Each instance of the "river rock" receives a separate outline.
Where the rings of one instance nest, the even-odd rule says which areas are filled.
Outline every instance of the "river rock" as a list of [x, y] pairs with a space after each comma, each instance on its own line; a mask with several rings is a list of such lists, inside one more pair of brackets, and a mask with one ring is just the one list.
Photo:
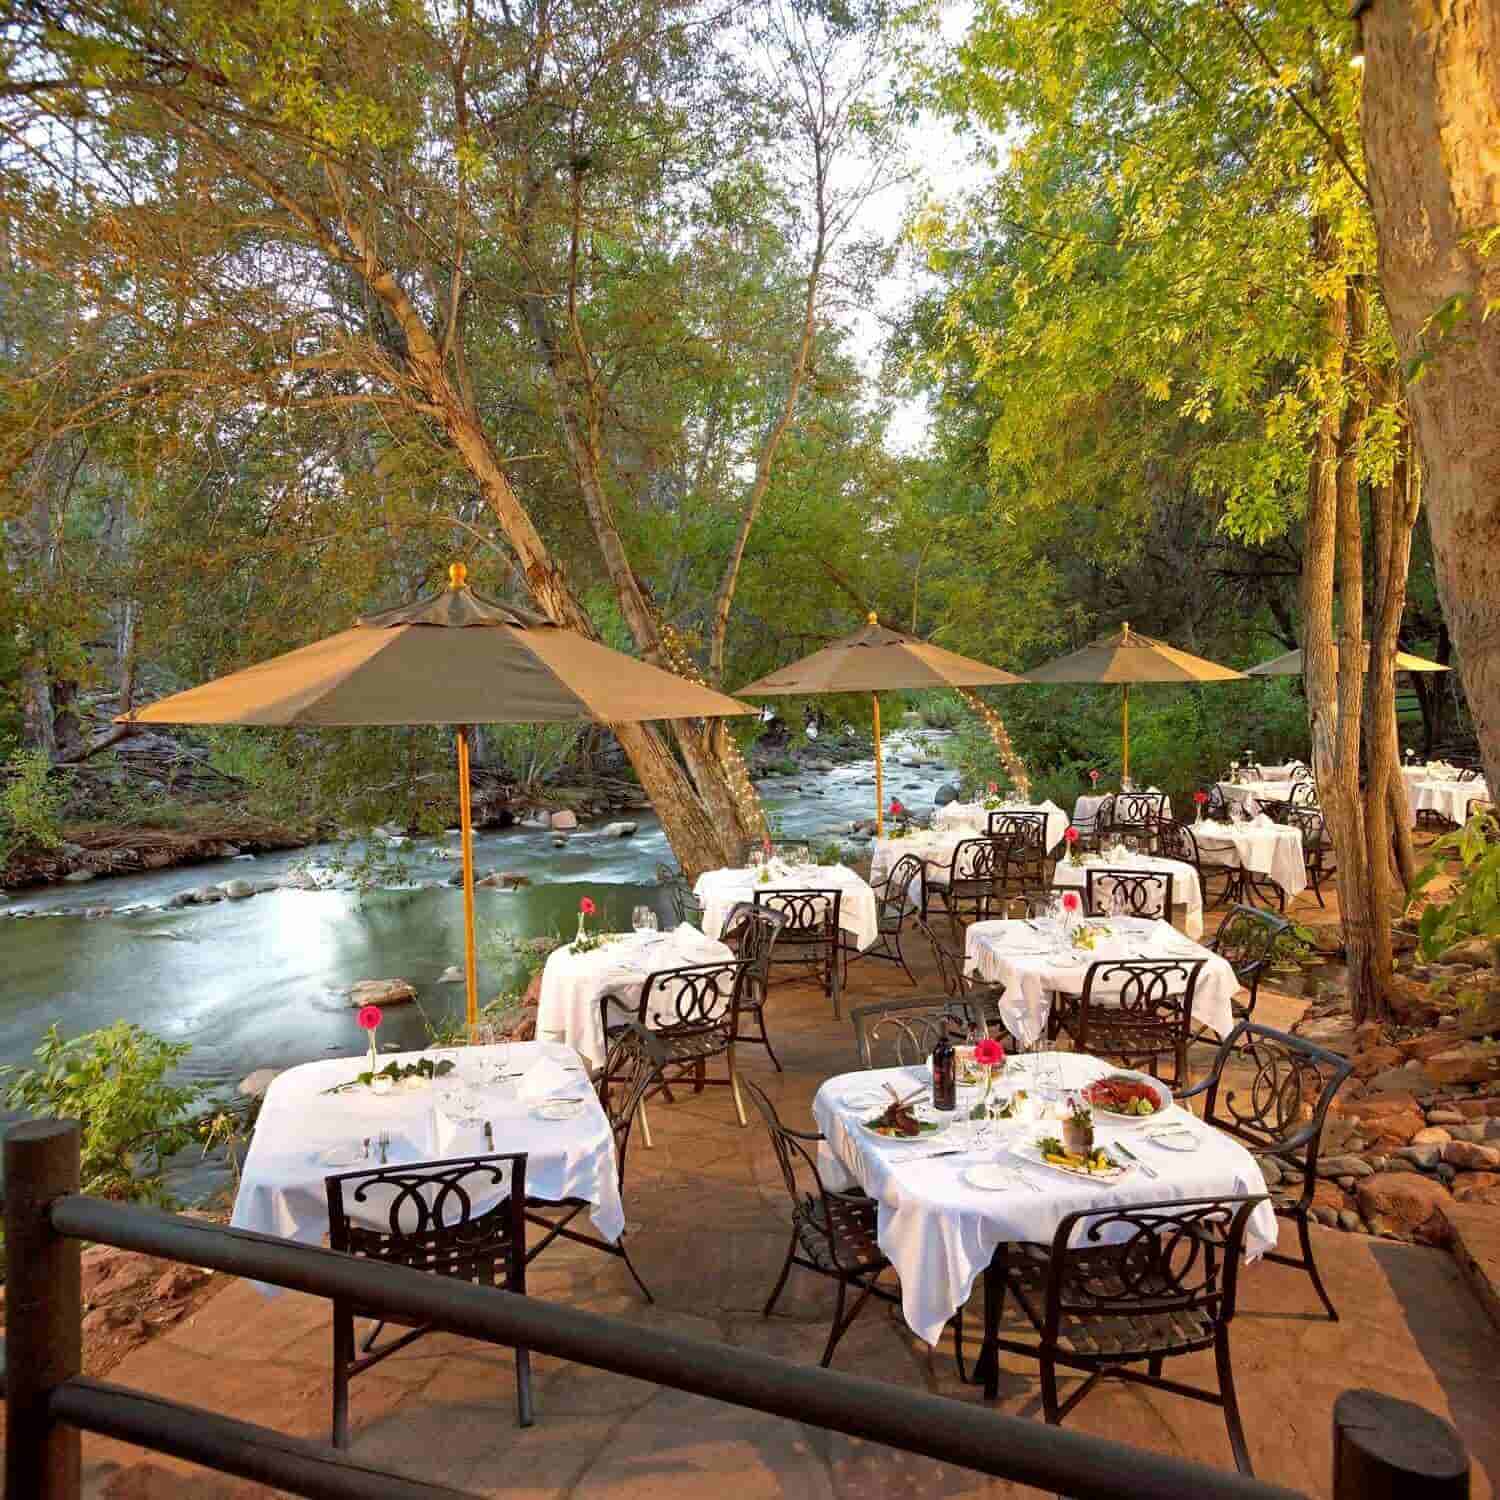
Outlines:
[[283, 1070], [269, 1067], [264, 1067], [254, 1071], [241, 1080], [237, 1086], [237, 1092], [244, 1097], [258, 1098], [264, 1096], [271, 1082]]
[[552, 847], [560, 849], [566, 847], [568, 841], [565, 835], [557, 834], [552, 839]]
[[241, 900], [249, 898], [256, 894], [255, 889], [251, 883], [244, 879], [237, 878], [219, 883], [217, 888], [226, 899], [233, 900]]
[[300, 890], [317, 890], [317, 880], [310, 872], [304, 869], [293, 869], [276, 882], [278, 888]]
[[95, 879], [95, 871], [85, 868], [71, 871], [62, 878], [68, 883], [83, 883]]
[[1500, 1168], [1500, 1148], [1482, 1145], [1466, 1141], [1453, 1141], [1442, 1148], [1443, 1161], [1457, 1168], [1470, 1171], [1494, 1171]]
[[439, 977], [437, 982], [442, 984], [465, 983], [465, 975], [463, 971], [456, 965], [449, 965]]
[[951, 783], [945, 783], [936, 790], [934, 797], [934, 806], [941, 807], [957, 800], [960, 794], [958, 787]]
[[1364, 1218], [1390, 1232], [1407, 1232], [1428, 1243], [1444, 1244], [1451, 1234], [1443, 1209], [1455, 1200], [1446, 1188], [1428, 1178], [1408, 1173], [1378, 1173], [1359, 1182], [1357, 1192], [1360, 1208]]
[[1472, 1041], [1467, 1041], [1428, 1057], [1419, 1064], [1422, 1073], [1432, 1084], [1479, 1083], [1500, 1076], [1500, 1049]]
[[638, 829], [637, 823], [629, 821], [620, 821], [607, 824], [601, 831], [603, 837], [625, 838], [635, 834]]
[[241, 853], [233, 857], [233, 862], [256, 862], [257, 856], [253, 853]]
[[1500, 1205], [1500, 1174], [1486, 1171], [1464, 1173], [1454, 1185], [1453, 1192], [1455, 1199], [1460, 1202], [1472, 1202], [1490, 1205]]
[[1452, 945], [1439, 956], [1438, 962], [1444, 964], [1464, 964], [1479, 967], [1489, 966], [1500, 967], [1500, 945], [1487, 938], [1476, 937]]
[[561, 809], [551, 814], [550, 821], [550, 827], [555, 831], [570, 831], [576, 829], [578, 825], [577, 815], [569, 809]]
[[367, 1005], [385, 1006], [407, 1003], [416, 1000], [416, 990], [410, 982], [402, 978], [361, 980], [352, 985], [347, 992], [349, 1003], [357, 1008]]

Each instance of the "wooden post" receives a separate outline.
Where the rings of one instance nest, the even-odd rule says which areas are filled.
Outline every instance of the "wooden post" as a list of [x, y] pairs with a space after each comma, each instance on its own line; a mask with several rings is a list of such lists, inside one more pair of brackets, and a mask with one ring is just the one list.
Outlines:
[[76, 1120], [43, 1119], [14, 1124], [4, 1139], [6, 1264], [6, 1390], [5, 1493], [20, 1500], [77, 1500], [80, 1490], [80, 1434], [76, 1428], [53, 1423], [48, 1410], [52, 1389], [82, 1372], [81, 1243], [54, 1233], [47, 1213], [53, 1200], [80, 1190], [80, 1129]]
[[469, 730], [467, 726], [459, 726], [456, 732], [460, 806], [464, 935], [465, 939], [466, 1023], [472, 1040], [478, 1017], [475, 939], [473, 844], [469, 743]]
[[1352, 1389], [1337, 1396], [1333, 1416], [1334, 1463], [1332, 1500], [1466, 1500], [1470, 1493], [1470, 1461], [1458, 1432], [1446, 1421], [1417, 1405], [1368, 1389]]
[[1121, 782], [1123, 790], [1130, 778], [1129, 741], [1129, 719], [1130, 683], [1125, 683], [1122, 688], [1122, 773]]
[[883, 836], [884, 801], [883, 796], [883, 776], [880, 715], [878, 693], [872, 693], [876, 805], [877, 803], [876, 829], [877, 837]]

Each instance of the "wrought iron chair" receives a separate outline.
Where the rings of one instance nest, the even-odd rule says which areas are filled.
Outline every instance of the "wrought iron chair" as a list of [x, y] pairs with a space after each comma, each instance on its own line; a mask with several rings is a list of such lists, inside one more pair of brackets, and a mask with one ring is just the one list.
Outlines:
[[1096, 834], [1101, 841], [1108, 836], [1136, 836], [1145, 839], [1154, 849], [1157, 832], [1166, 815], [1167, 795], [1159, 792], [1128, 792], [1120, 791], [1100, 808], [1095, 823]]
[[932, 948], [940, 982], [948, 996], [962, 996], [970, 990], [970, 981], [964, 973], [964, 955], [945, 943], [927, 922], [918, 917], [916, 926]]
[[659, 862], [656, 867], [658, 884], [666, 888], [670, 895], [676, 920], [679, 924], [685, 922], [701, 928], [705, 907], [697, 898], [684, 873], [678, 868]]
[[796, 965], [809, 970], [832, 1000], [835, 1016], [842, 1017], [840, 993], [840, 953], [841, 941], [840, 910], [842, 891], [836, 887], [823, 889], [756, 889], [753, 904], [783, 917], [783, 924], [771, 957], [772, 965]]
[[[526, 1294], [525, 1153], [501, 1153], [403, 1165], [361, 1169], [325, 1177], [330, 1247], [337, 1252]], [[432, 1330], [432, 1324], [402, 1325], [406, 1330], [379, 1344], [380, 1333], [391, 1319], [348, 1298], [335, 1297], [332, 1304], [333, 1350], [332, 1443], [337, 1449], [349, 1446], [349, 1387], [352, 1379]], [[518, 1420], [523, 1428], [533, 1424], [529, 1350], [515, 1348]], [[375, 1319], [374, 1328], [356, 1351], [355, 1318]], [[497, 1200], [488, 1209], [476, 1207], [492, 1197]]]
[[1170, 922], [1172, 913], [1174, 876], [1171, 871], [1148, 870], [1100, 869], [1089, 867], [1085, 868], [1084, 909], [1087, 916], [1127, 915], [1138, 917], [1153, 917]]
[[[1278, 1213], [1297, 1221], [1301, 1257], [1268, 1251], [1264, 1259], [1307, 1271], [1331, 1321], [1340, 1317], [1325, 1287], [1316, 1264], [1309, 1228], [1323, 1130], [1332, 1100], [1353, 1069], [1352, 1061], [1299, 1038], [1247, 1020], [1240, 1023], [1221, 1043], [1207, 1078], [1178, 1096], [1179, 1102], [1202, 1096], [1202, 1120], [1245, 1142], [1257, 1155], [1273, 1159], [1281, 1170], [1283, 1187], [1288, 1178], [1302, 1177], [1300, 1194], [1272, 1197]], [[1233, 1063], [1237, 1080], [1249, 1070], [1249, 1080], [1242, 1088], [1225, 1087], [1225, 1068]]]
[[1046, 840], [1047, 813], [1023, 811], [1019, 812], [991, 812], [988, 821], [989, 836], [1003, 850], [997, 892], [1007, 896], [1045, 888], [1052, 883], [1055, 862], [1049, 857]]
[[[771, 1102], [755, 1084], [744, 1085], [764, 1121], [792, 1206], [791, 1234], [784, 1265], [762, 1313], [769, 1318], [794, 1265], [836, 1281], [837, 1297], [829, 1337], [819, 1365], [829, 1367], [838, 1343], [871, 1296], [899, 1305], [899, 1293], [878, 1285], [878, 1279], [891, 1264], [877, 1243], [877, 1202], [856, 1188], [840, 1191], [827, 1188], [818, 1169], [816, 1148], [824, 1139], [820, 1134], [797, 1131], [782, 1124]], [[860, 1293], [846, 1315], [846, 1298], [851, 1285]]]
[[1117, 1058], [1122, 1065], [1156, 1072], [1159, 1059], [1170, 1056], [1175, 1067], [1170, 1081], [1174, 1091], [1188, 1082], [1188, 1051], [1196, 983], [1208, 959], [1105, 960], [1089, 964], [1080, 997], [1055, 996], [1052, 1013], [1052, 1029], [1068, 1034], [1077, 1051]]
[[1229, 963], [1242, 987], [1248, 991], [1248, 998], [1243, 1004], [1235, 997], [1231, 999], [1231, 1009], [1237, 1020], [1250, 1020], [1258, 1000], [1258, 987], [1262, 974], [1271, 961], [1277, 938], [1291, 930], [1291, 922], [1262, 909], [1240, 904], [1233, 907], [1223, 920], [1211, 945], [1212, 950]]
[[1230, 817], [1228, 800], [1221, 785], [1214, 781], [1207, 790], [1208, 801], [1205, 805], [1205, 816], [1214, 821], [1228, 821]]
[[[965, 999], [943, 995], [884, 1000], [856, 1007], [850, 1013], [861, 1068], [905, 1066], [924, 1061], [930, 1054], [939, 1037], [945, 1035], [956, 1041], [964, 1040], [970, 1024], [978, 1024]], [[890, 1048], [890, 1060], [876, 1060], [876, 1048], [883, 1042]]]
[[1322, 812], [1315, 807], [1292, 806], [1288, 811], [1288, 826], [1297, 826], [1301, 835], [1305, 870], [1320, 908], [1326, 906], [1321, 888], [1323, 882], [1336, 874], [1335, 853]]
[[738, 958], [751, 962], [754, 967], [754, 981], [745, 983], [739, 1004], [740, 1018], [736, 1040], [740, 1044], [758, 1044], [764, 1047], [777, 1071], [783, 1071], [769, 1038], [766, 1020], [771, 960], [776, 942], [785, 924], [781, 914], [751, 903], [737, 902], [728, 911], [720, 939], [734, 950]]
[[1288, 797], [1288, 805], [1290, 809], [1305, 808], [1317, 809], [1319, 805], [1318, 789], [1310, 774], [1293, 780]]
[[[920, 913], [926, 900], [924, 861], [918, 855], [906, 854], [898, 859], [883, 882], [876, 886], [878, 925], [876, 942], [864, 950], [856, 949], [846, 935], [841, 935], [842, 983], [847, 984], [849, 964], [859, 958], [871, 958], [897, 963], [914, 986], [917, 982], [903, 952], [902, 941], [906, 919], [915, 913]], [[915, 884], [918, 899], [912, 901], [910, 891]]]
[[1167, 820], [1159, 827], [1158, 852], [1164, 857], [1179, 860], [1192, 866], [1196, 871], [1205, 908], [1211, 909], [1240, 898], [1245, 878], [1235, 846], [1213, 841], [1201, 842], [1190, 826], [1175, 820]]
[[927, 886], [929, 906], [922, 914], [925, 920], [931, 914], [931, 898], [940, 897], [949, 923], [957, 933], [963, 922], [987, 919], [993, 904], [1002, 891], [1004, 858], [1003, 848], [988, 836], [961, 840], [954, 849], [944, 883], [930, 882]]
[[[1228, 1332], [1236, 1310], [1237, 1280], [1248, 1218], [1264, 1197], [1236, 1196], [1188, 1199], [1076, 1211], [1061, 1219], [1050, 1246], [1002, 1246], [987, 1277], [985, 1346], [981, 1361], [987, 1400], [998, 1394], [998, 1349], [1039, 1359], [1044, 1416], [1056, 1426], [1105, 1378], [1125, 1379], [1222, 1408], [1237, 1469], [1253, 1474], [1234, 1384]], [[1218, 1380], [1213, 1390], [1163, 1377], [1166, 1359], [1213, 1350]], [[1037, 1334], [1037, 1340], [999, 1336], [1005, 1293], [1012, 1295]], [[1088, 1378], [1065, 1401], [1058, 1398], [1057, 1367], [1083, 1371]]]
[[[614, 1031], [604, 1066], [596, 1079], [596, 1088], [608, 1118], [615, 1145], [617, 1181], [623, 1199], [629, 1141], [638, 1113], [648, 1148], [650, 1144], [643, 1106], [648, 1093], [660, 1090], [669, 1053], [656, 1036], [633, 1020]], [[547, 1233], [527, 1249], [526, 1260], [528, 1265], [556, 1239], [561, 1237], [620, 1258], [648, 1303], [655, 1300], [630, 1258], [623, 1236], [614, 1244], [570, 1227], [575, 1219], [594, 1206], [590, 1198], [574, 1197], [559, 1199], [527, 1199], [525, 1218]]]
[[[647, 1099], [660, 1092], [670, 1097], [669, 1085], [691, 1074], [694, 1093], [701, 1093], [707, 1085], [730, 1086], [739, 1125], [746, 1126], [735, 1052], [741, 1000], [747, 986], [759, 983], [751, 960], [735, 960], [686, 966], [650, 973], [642, 984], [635, 1022], [653, 1033], [664, 1050], [660, 1081], [640, 1101], [643, 1136], [649, 1148], [651, 1140], [645, 1109]], [[620, 1027], [609, 996], [600, 999], [605, 1034], [613, 1044]], [[607, 1067], [600, 1074], [600, 1098], [611, 1115], [610, 1096], [614, 1080]], [[707, 1063], [720, 1055], [727, 1059], [727, 1078], [708, 1077]]]

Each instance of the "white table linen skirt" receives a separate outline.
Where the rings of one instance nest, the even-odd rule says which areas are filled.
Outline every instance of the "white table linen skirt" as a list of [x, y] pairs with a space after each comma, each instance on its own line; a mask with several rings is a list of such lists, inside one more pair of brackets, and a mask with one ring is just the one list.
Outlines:
[[1294, 897], [1308, 888], [1301, 831], [1299, 827], [1278, 825], [1261, 813], [1252, 823], [1240, 824], [1203, 821], [1192, 826], [1200, 856], [1205, 864], [1229, 864], [1255, 875], [1271, 879], [1288, 897]]
[[1051, 800], [1037, 804], [1009, 804], [997, 809], [987, 809], [981, 800], [972, 803], [952, 802], [938, 809], [933, 815], [932, 826], [934, 830], [951, 832], [969, 830], [975, 834], [987, 834], [992, 811], [1009, 812], [1042, 812], [1047, 816], [1045, 837], [1047, 850], [1051, 851], [1060, 844], [1069, 822], [1067, 813]]
[[[932, 1158], [924, 1152], [941, 1148], [885, 1141], [861, 1129], [857, 1121], [870, 1111], [843, 1103], [846, 1098], [879, 1089], [884, 1080], [907, 1093], [926, 1077], [925, 1069], [881, 1069], [842, 1075], [825, 1081], [813, 1100], [813, 1113], [826, 1142], [820, 1150], [820, 1168], [830, 1188], [857, 1183], [877, 1201], [877, 1241], [899, 1275], [904, 1319], [917, 1336], [935, 1345], [955, 1311], [965, 1304], [1001, 1243], [1050, 1243], [1062, 1219], [1076, 1210], [1197, 1197], [1265, 1194], [1265, 1179], [1250, 1152], [1233, 1138], [1198, 1124], [1175, 1105], [1168, 1114], [1196, 1132], [1200, 1147], [1191, 1153], [1175, 1153], [1145, 1145], [1135, 1132], [1127, 1137], [1132, 1150], [1147, 1157], [1159, 1176], [1153, 1180], [1137, 1169], [1114, 1184], [1093, 1183], [1029, 1165], [1022, 1170], [1040, 1192], [1021, 1187], [985, 1192], [964, 1182], [963, 1171], [979, 1159], [1019, 1166], [1007, 1150], [1057, 1128], [1026, 1121], [998, 1126], [1000, 1145], [984, 1153]], [[1247, 1259], [1256, 1260], [1277, 1243], [1277, 1220], [1268, 1201], [1253, 1210], [1246, 1234]], [[1053, 1053], [1064, 1089], [1077, 1089], [1112, 1069], [1098, 1058]], [[1101, 1126], [1098, 1139], [1107, 1144], [1114, 1135]], [[1033, 1059], [1018, 1060], [1018, 1072]]]
[[840, 925], [860, 951], [874, 944], [878, 935], [878, 902], [870, 883], [844, 865], [787, 867], [777, 862], [766, 882], [760, 879], [761, 872], [747, 867], [706, 871], [695, 884], [695, 894], [704, 907], [703, 931], [713, 939], [721, 936], [730, 910], [736, 902], [752, 902], [757, 891], [824, 889], [840, 889]]
[[1203, 903], [1201, 885], [1197, 870], [1186, 862], [1153, 855], [1126, 853], [1115, 858], [1096, 855], [1080, 856], [1072, 863], [1060, 861], [1054, 870], [1053, 886], [1084, 890], [1086, 882], [1086, 870], [1091, 868], [1098, 872], [1107, 872], [1114, 869], [1168, 872], [1173, 876], [1172, 904], [1183, 911], [1183, 929], [1192, 939], [1201, 936], [1203, 931]]

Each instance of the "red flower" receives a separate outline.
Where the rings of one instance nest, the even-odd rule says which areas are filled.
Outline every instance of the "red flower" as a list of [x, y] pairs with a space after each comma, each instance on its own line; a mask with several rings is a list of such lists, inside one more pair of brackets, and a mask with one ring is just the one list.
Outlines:
[[1081, 906], [1080, 896], [1074, 891], [1066, 891], [1062, 897], [1062, 906], [1065, 911], [1071, 914], [1079, 911]]
[[998, 784], [994, 781], [989, 781], [987, 787], [988, 793], [992, 795], [996, 794], [998, 790]]
[[1193, 794], [1193, 799], [1195, 803], [1201, 806], [1207, 803], [1209, 799], [1208, 794], [1200, 789]]
[[899, 817], [905, 814], [905, 810], [903, 804], [898, 800], [893, 798], [890, 804], [890, 815], [894, 817]]
[[1079, 836], [1078, 831], [1074, 826], [1070, 826], [1065, 830], [1064, 839], [1070, 845], [1075, 844]]
[[585, 896], [580, 900], [579, 907], [580, 912], [587, 917], [595, 914], [596, 908], [595, 904], [591, 898]]
[[1091, 782], [1095, 785], [1097, 785], [1101, 773], [1096, 769], [1092, 769], [1088, 772]]
[[380, 1008], [372, 1004], [361, 1007], [357, 1013], [357, 1023], [360, 1028], [368, 1032], [373, 1032], [381, 1025], [383, 1017]]
[[1001, 1043], [992, 1038], [984, 1038], [976, 1043], [974, 1058], [976, 1065], [993, 1068], [1002, 1065], [1005, 1060], [1005, 1052]]

